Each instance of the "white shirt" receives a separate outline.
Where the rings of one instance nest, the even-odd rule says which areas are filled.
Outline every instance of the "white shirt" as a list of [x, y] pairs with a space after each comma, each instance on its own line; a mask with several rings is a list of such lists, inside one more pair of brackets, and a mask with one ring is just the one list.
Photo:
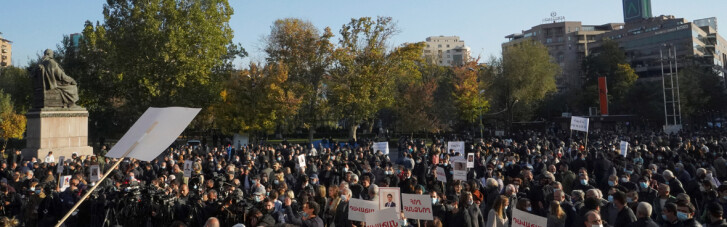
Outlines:
[[54, 157], [51, 153], [50, 155], [47, 155], [44, 161], [46, 162], [44, 163], [54, 163], [55, 161]]

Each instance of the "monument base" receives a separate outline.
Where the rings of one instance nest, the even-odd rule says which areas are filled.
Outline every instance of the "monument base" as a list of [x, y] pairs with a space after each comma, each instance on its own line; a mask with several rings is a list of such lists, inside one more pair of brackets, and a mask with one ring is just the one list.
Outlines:
[[27, 115], [27, 126], [26, 135], [27, 147], [22, 150], [24, 157], [28, 159], [35, 157], [41, 160], [45, 158], [48, 152], [52, 151], [57, 161], [60, 156], [70, 157], [74, 153], [80, 156], [89, 155], [93, 155], [93, 148], [88, 145], [88, 112], [82, 108], [45, 108], [38, 110], [31, 110]]

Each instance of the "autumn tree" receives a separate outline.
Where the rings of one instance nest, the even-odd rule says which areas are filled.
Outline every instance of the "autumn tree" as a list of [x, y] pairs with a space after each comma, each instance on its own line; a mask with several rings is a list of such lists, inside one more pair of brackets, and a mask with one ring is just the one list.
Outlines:
[[453, 82], [454, 90], [452, 94], [461, 120], [463, 120], [469, 123], [474, 123], [482, 114], [488, 110], [489, 104], [484, 93], [485, 91], [479, 80], [479, 71], [480, 69], [476, 61], [468, 61], [464, 65], [454, 68], [454, 78]]
[[271, 32], [265, 39], [266, 44], [264, 49], [268, 56], [266, 60], [270, 63], [280, 62], [288, 68], [289, 78], [283, 86], [284, 90], [293, 92], [301, 97], [299, 110], [295, 116], [295, 125], [308, 129], [309, 135], [309, 140], [313, 140], [315, 129], [319, 124], [326, 111], [323, 80], [332, 61], [333, 44], [329, 41], [333, 35], [329, 27], [320, 32], [311, 22], [295, 18], [277, 19], [271, 28]]
[[10, 95], [6, 93], [2, 90], [0, 90], [0, 138], [4, 141], [2, 146], [0, 147], [0, 151], [4, 151], [7, 145], [9, 139], [22, 139], [24, 133], [26, 129], [26, 118], [24, 115], [16, 113], [13, 106]]
[[262, 66], [252, 62], [247, 69], [230, 75], [224, 88], [220, 94], [222, 101], [213, 107], [217, 126], [225, 133], [231, 134], [236, 133], [270, 133], [281, 123], [286, 116], [293, 116], [296, 112], [301, 100], [296, 94], [290, 91], [285, 91], [282, 86], [289, 79], [286, 66], [281, 63], [272, 63]]

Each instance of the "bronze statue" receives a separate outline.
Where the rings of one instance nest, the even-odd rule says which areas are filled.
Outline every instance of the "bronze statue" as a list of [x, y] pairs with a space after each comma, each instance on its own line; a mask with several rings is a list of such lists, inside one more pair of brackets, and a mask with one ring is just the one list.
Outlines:
[[39, 63], [33, 74], [34, 90], [34, 98], [33, 107], [41, 109], [42, 108], [53, 107], [70, 108], [75, 107], [75, 102], [78, 101], [78, 91], [76, 81], [67, 75], [65, 73], [56, 61], [54, 60], [53, 51], [49, 49], [46, 49], [43, 58]]

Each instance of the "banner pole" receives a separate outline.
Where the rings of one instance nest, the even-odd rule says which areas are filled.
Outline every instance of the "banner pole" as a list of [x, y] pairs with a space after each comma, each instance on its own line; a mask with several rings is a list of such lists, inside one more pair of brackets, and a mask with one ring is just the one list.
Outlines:
[[81, 198], [65, 215], [61, 220], [59, 220], [55, 227], [60, 227], [70, 216], [90, 195], [110, 174], [113, 170], [117, 168], [120, 164], [135, 148], [139, 143], [159, 122], [154, 122], [149, 128], [141, 139], [134, 143], [116, 163], [112, 167], [108, 169], [105, 173], [93, 187], [84, 194]]

